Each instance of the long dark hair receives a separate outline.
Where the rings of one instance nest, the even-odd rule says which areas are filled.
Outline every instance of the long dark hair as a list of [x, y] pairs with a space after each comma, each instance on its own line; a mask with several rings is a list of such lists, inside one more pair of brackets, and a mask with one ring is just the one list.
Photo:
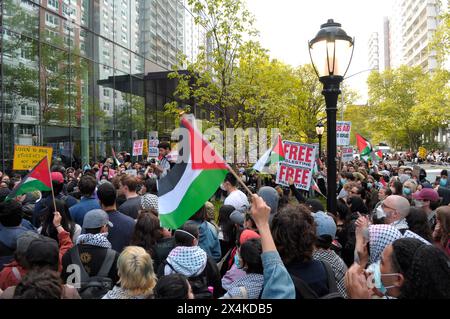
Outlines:
[[141, 210], [135, 226], [130, 245], [134, 246], [138, 246], [144, 248], [153, 258], [154, 254], [153, 249], [156, 243], [163, 237], [162, 233], [162, 229], [160, 225], [160, 221], [155, 210], [153, 209], [148, 209], [144, 210]]
[[[52, 238], [59, 242], [58, 239], [58, 233], [56, 229], [53, 224], [54, 212], [55, 210], [52, 202], [50, 205], [43, 208], [46, 210], [43, 221], [42, 226], [41, 234], [48, 237]], [[75, 231], [75, 222], [73, 221], [69, 212], [69, 209], [65, 201], [55, 199], [56, 209], [62, 216], [61, 222], [61, 226], [65, 229], [64, 230], [70, 233], [70, 236], [72, 239]]]
[[224, 236], [224, 241], [228, 243], [230, 247], [234, 245], [236, 241], [237, 237], [237, 235], [236, 228], [234, 223], [231, 219], [230, 221], [230, 216], [233, 211], [235, 211], [234, 207], [230, 205], [223, 205], [219, 210], [219, 216], [218, 220], [219, 226], [220, 226]]
[[411, 207], [408, 215], [406, 218], [406, 220], [410, 230], [430, 242], [432, 242], [432, 232], [428, 220], [427, 214], [421, 209], [415, 207]]

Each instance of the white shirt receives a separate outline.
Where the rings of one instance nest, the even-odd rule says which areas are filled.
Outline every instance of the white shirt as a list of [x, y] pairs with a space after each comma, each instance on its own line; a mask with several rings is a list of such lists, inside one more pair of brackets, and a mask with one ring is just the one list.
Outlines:
[[230, 205], [234, 207], [238, 210], [244, 210], [244, 206], [247, 208], [251, 207], [250, 206], [247, 197], [243, 192], [239, 190], [235, 190], [230, 193], [226, 198], [224, 202], [224, 205]]

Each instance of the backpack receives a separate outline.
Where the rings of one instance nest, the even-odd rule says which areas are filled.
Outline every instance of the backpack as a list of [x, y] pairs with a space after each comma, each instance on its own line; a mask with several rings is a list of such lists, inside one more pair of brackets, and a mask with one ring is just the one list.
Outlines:
[[336, 281], [333, 270], [330, 265], [326, 262], [321, 261], [321, 262], [325, 269], [327, 275], [329, 292], [325, 296], [319, 297], [313, 289], [303, 280], [295, 275], [291, 275], [295, 288], [297, 296], [301, 296], [304, 299], [343, 299], [343, 297], [338, 291]]
[[90, 277], [86, 271], [80, 259], [79, 251], [77, 246], [75, 244], [74, 248], [70, 252], [72, 262], [80, 267], [81, 282], [78, 291], [79, 294], [82, 299], [101, 299], [107, 292], [113, 288], [114, 284], [111, 278], [108, 277], [108, 273], [109, 273], [114, 262], [116, 252], [114, 250], [110, 249], [107, 250], [106, 256], [97, 275]]
[[[202, 273], [197, 276], [192, 276], [187, 278], [191, 286], [195, 299], [213, 299], [213, 293], [208, 289], [207, 268], [206, 266]], [[164, 260], [163, 264], [168, 265], [173, 271], [177, 273], [177, 272], [173, 267], [171, 264]]]

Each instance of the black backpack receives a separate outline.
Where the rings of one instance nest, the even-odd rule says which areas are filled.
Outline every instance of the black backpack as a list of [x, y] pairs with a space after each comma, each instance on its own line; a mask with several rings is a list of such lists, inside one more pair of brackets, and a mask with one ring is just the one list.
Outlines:
[[294, 284], [297, 296], [301, 296], [302, 299], [343, 299], [343, 297], [338, 291], [335, 277], [333, 271], [331, 267], [327, 262], [321, 261], [321, 262], [325, 269], [327, 275], [328, 283], [329, 293], [321, 297], [319, 297], [316, 293], [305, 281], [300, 278], [296, 276], [291, 274], [292, 279]]
[[96, 276], [89, 276], [84, 267], [80, 259], [79, 251], [77, 246], [75, 245], [73, 249], [70, 252], [72, 262], [80, 267], [80, 273], [81, 279], [80, 288], [78, 288], [78, 293], [82, 299], [101, 299], [107, 292], [113, 288], [114, 284], [111, 278], [108, 277], [108, 273], [109, 273], [114, 262], [116, 252], [112, 249], [108, 249], [104, 260], [99, 271]]
[[[202, 273], [197, 276], [193, 276], [187, 278], [191, 286], [195, 299], [213, 299], [213, 293], [208, 289], [207, 268], [206, 266]], [[176, 271], [171, 264], [166, 261], [163, 261], [163, 264], [168, 265], [175, 273]]]

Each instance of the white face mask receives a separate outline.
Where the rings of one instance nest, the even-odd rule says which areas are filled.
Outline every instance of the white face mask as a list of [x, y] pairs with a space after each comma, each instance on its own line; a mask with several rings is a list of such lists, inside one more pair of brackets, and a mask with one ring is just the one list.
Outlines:
[[377, 219], [381, 219], [386, 217], [386, 213], [384, 211], [382, 207], [382, 205], [379, 205], [376, 210], [376, 213]]
[[220, 186], [221, 190], [226, 191], [226, 189], [223, 182], [222, 184], [221, 182]]
[[425, 202], [421, 200], [414, 200], [415, 207], [420, 208], [421, 208], [425, 206]]

